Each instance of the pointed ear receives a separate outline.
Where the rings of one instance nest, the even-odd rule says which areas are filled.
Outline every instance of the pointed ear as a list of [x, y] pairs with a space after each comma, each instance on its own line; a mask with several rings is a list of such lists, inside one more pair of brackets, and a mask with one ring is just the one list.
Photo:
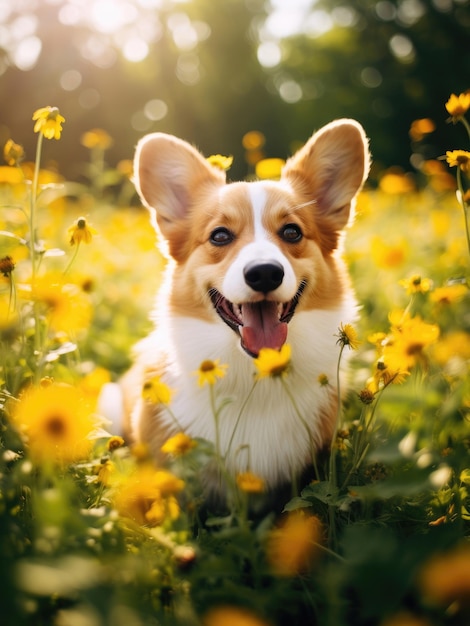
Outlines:
[[369, 172], [370, 162], [367, 138], [361, 125], [354, 120], [342, 119], [326, 125], [311, 137], [309, 141], [292, 157], [287, 162], [282, 176], [299, 191], [311, 199], [315, 199], [315, 208], [319, 216], [325, 217], [336, 231], [341, 230], [348, 222], [352, 201], [362, 186]]
[[202, 191], [206, 186], [222, 186], [225, 182], [225, 172], [209, 164], [201, 154], [188, 143], [173, 136], [162, 133], [155, 133], [146, 136], [138, 143], [134, 161], [134, 182], [144, 205], [156, 211], [157, 220], [165, 236], [165, 223], [172, 224], [187, 217], [188, 212], [196, 195]]

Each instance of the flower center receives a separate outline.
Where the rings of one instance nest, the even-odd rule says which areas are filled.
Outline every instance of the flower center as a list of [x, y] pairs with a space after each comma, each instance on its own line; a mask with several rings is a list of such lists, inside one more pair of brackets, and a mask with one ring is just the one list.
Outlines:
[[58, 439], [64, 437], [66, 430], [66, 426], [63, 419], [60, 415], [52, 415], [48, 420], [46, 424], [46, 431], [53, 437]]
[[204, 360], [200, 365], [200, 371], [205, 373], [213, 371], [215, 369], [215, 365], [213, 361], [209, 360]]

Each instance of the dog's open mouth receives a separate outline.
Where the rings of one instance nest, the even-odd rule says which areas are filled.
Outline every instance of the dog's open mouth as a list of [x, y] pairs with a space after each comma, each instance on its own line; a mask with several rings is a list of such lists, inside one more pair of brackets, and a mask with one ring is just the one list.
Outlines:
[[289, 302], [281, 303], [265, 300], [258, 302], [236, 304], [229, 301], [215, 288], [210, 289], [209, 294], [216, 311], [223, 321], [236, 332], [240, 335], [242, 348], [252, 357], [257, 357], [261, 348], [266, 347], [279, 350], [285, 342], [287, 337], [287, 325], [293, 317], [295, 310], [306, 284], [303, 280], [295, 295]]

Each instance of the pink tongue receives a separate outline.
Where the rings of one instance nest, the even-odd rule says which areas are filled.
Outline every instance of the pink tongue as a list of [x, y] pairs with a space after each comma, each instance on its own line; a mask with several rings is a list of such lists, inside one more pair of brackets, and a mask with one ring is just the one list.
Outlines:
[[240, 329], [243, 345], [251, 354], [258, 355], [261, 348], [266, 347], [279, 350], [285, 342], [287, 337], [287, 323], [279, 322], [278, 311], [278, 305], [274, 302], [264, 302], [255, 304], [244, 304], [242, 307], [243, 325]]

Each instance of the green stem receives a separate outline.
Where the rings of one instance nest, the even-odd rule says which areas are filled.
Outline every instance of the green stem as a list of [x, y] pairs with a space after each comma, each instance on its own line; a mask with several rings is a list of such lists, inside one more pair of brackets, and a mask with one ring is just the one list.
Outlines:
[[36, 379], [39, 379], [39, 364], [41, 348], [40, 320], [39, 307], [34, 294], [36, 283], [36, 277], [38, 268], [36, 250], [36, 215], [37, 207], [38, 185], [43, 138], [43, 134], [39, 132], [37, 146], [30, 201], [30, 214], [29, 218], [30, 240], [31, 276], [31, 285], [33, 301], [33, 310], [35, 326], [34, 329], [34, 356], [37, 365], [35, 375]]
[[310, 448], [310, 452], [312, 463], [314, 469], [315, 475], [316, 480], [320, 480], [318, 469], [316, 462], [315, 448], [311, 432], [308, 425], [306, 421], [302, 415], [288, 386], [285, 381], [281, 375], [281, 381], [285, 390], [286, 394], [291, 402], [294, 409], [299, 419], [304, 427], [306, 431], [309, 443]]
[[36, 274], [36, 207], [38, 192], [38, 184], [43, 138], [43, 134], [39, 132], [36, 150], [35, 168], [34, 169], [31, 193], [30, 202], [30, 214], [29, 218], [30, 222], [29, 226], [30, 230], [30, 251], [32, 267], [32, 284], [34, 285]]
[[470, 139], [470, 125], [464, 116], [460, 117], [460, 120], [466, 129], [469, 137]]
[[80, 240], [77, 244], [73, 255], [65, 269], [63, 273], [64, 276], [68, 273], [75, 260], [77, 257], [80, 246]]
[[336, 373], [337, 395], [337, 412], [335, 422], [335, 426], [332, 438], [330, 459], [329, 462], [329, 479], [330, 489], [336, 489], [337, 485], [336, 468], [336, 453], [335, 448], [336, 440], [340, 424], [341, 406], [340, 370], [341, 359], [344, 348], [342, 344], [338, 360]]
[[255, 380], [250, 390], [241, 407], [238, 415], [235, 424], [227, 449], [227, 455], [229, 454], [237, 428], [238, 428], [240, 420], [248, 402], [253, 393], [257, 383], [259, 379], [255, 379]]
[[464, 215], [467, 244], [468, 250], [470, 255], [470, 215], [469, 217], [470, 210], [467, 206], [464, 197], [464, 190], [462, 180], [462, 176], [461, 169], [459, 166], [457, 169], [457, 183], [460, 195], [460, 201], [463, 209]]

